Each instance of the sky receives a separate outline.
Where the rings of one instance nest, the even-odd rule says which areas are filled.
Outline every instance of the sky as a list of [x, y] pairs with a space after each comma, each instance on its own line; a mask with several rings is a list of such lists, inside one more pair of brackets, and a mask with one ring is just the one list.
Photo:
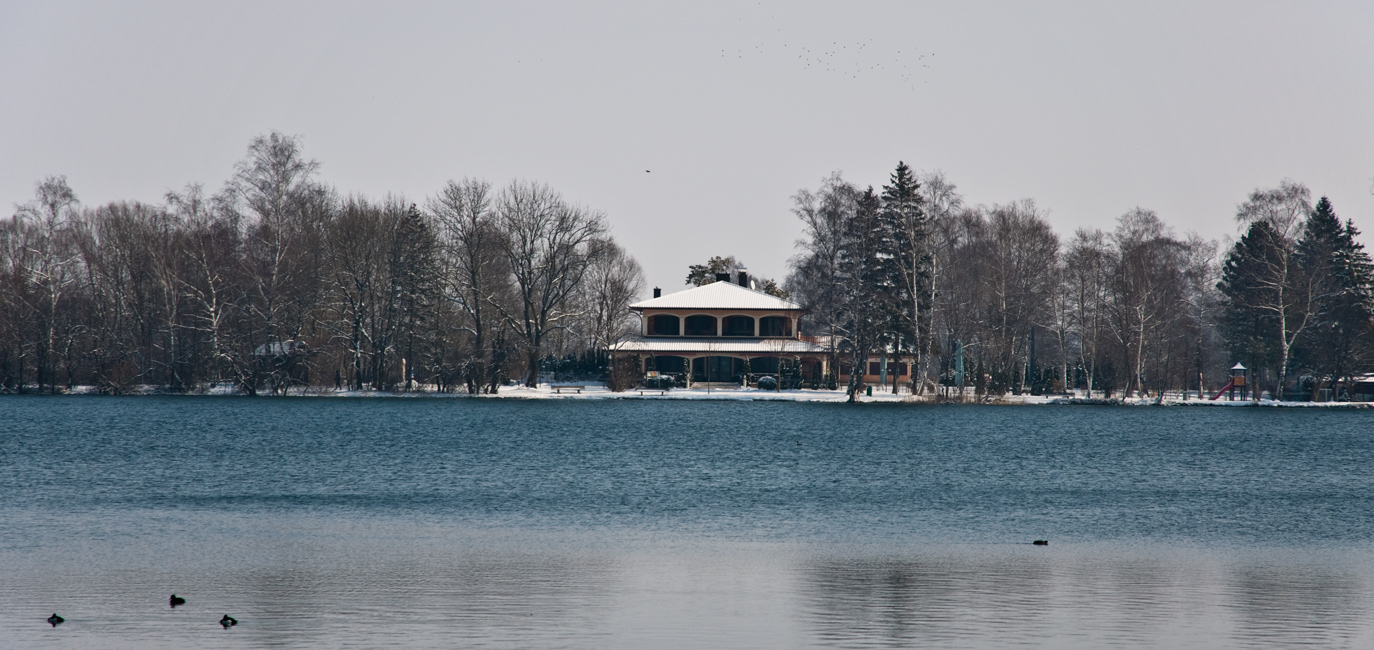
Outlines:
[[420, 204], [450, 179], [481, 178], [501, 187], [516, 179], [546, 183], [571, 201], [605, 213], [618, 241], [643, 264], [648, 287], [681, 288], [690, 264], [734, 254], [756, 275], [783, 279], [801, 232], [790, 197], [838, 170], [853, 183], [881, 187], [900, 160], [917, 170], [943, 170], [971, 205], [1033, 199], [1065, 240], [1079, 227], [1113, 228], [1116, 218], [1137, 206], [1154, 210], [1180, 234], [1194, 232], [1223, 243], [1236, 236], [1235, 209], [1251, 191], [1296, 179], [1374, 238], [1374, 2], [904, 2], [900, 3], [598, 2], [0, 2], [0, 215], [31, 199], [38, 180], [62, 173], [86, 207], [123, 199], [153, 202], [191, 182], [218, 191], [253, 137], [274, 131], [299, 136], [305, 155], [321, 162], [319, 178], [344, 194], [399, 195]]

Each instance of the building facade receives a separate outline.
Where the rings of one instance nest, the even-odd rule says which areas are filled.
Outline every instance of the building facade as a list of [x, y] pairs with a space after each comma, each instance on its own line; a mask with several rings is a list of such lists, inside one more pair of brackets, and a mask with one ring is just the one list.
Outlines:
[[[801, 336], [798, 323], [805, 310], [796, 303], [756, 290], [743, 270], [737, 284], [722, 273], [715, 282], [664, 296], [656, 287], [653, 298], [629, 306], [640, 315], [640, 332], [609, 349], [613, 358], [636, 357], [641, 372], [672, 375], [688, 386], [709, 382], [739, 384], [751, 378], [766, 375], [781, 376], [792, 370], [806, 386], [821, 387], [830, 371], [830, 347], [826, 338]], [[910, 382], [909, 366], [896, 354], [885, 360], [882, 355], [869, 356], [864, 370], [864, 384]], [[838, 354], [837, 385], [846, 386], [850, 379], [849, 356]]]
[[798, 322], [804, 311], [800, 305], [750, 288], [748, 274], [742, 273], [738, 284], [725, 279], [664, 296], [656, 288], [654, 298], [633, 304], [629, 307], [640, 315], [640, 332], [610, 349], [613, 357], [636, 357], [642, 371], [678, 376], [687, 385], [703, 383], [740, 383], [750, 376], [777, 375], [785, 369], [797, 368], [804, 380], [823, 377], [827, 369], [827, 349], [799, 335]]

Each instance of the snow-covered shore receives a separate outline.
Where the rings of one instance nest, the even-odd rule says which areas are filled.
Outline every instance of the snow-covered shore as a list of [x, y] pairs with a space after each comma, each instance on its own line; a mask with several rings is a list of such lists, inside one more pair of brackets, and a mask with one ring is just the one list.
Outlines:
[[[767, 390], [735, 387], [658, 390], [636, 389], [620, 392], [611, 391], [601, 384], [587, 382], [581, 390], [545, 384], [535, 388], [520, 386], [503, 386], [496, 395], [470, 395], [466, 393], [441, 393], [429, 387], [410, 392], [363, 390], [337, 390], [325, 387], [291, 388], [288, 397], [383, 398], [577, 400], [657, 400], [760, 401], [842, 403], [847, 400], [844, 390]], [[1366, 409], [1374, 408], [1372, 402], [1295, 402], [1267, 400], [1253, 401], [1214, 401], [1196, 398], [1184, 399], [1178, 394], [1164, 397], [1093, 399], [1063, 395], [1007, 395], [965, 400], [967, 404], [1052, 406], [1062, 405], [1239, 407], [1304, 408], [1343, 408]], [[954, 403], [930, 395], [916, 396], [905, 393], [895, 394], [878, 388], [871, 396], [860, 396], [861, 403], [918, 404]], [[190, 395], [233, 396], [241, 393], [226, 383], [190, 393], [171, 393], [153, 386], [142, 386], [129, 393], [139, 395]], [[100, 392], [92, 386], [78, 386], [68, 392], [74, 395], [96, 395]]]

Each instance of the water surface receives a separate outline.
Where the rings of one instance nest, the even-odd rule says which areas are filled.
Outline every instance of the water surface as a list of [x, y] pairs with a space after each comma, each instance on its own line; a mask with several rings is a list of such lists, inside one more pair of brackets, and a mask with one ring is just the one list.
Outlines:
[[[932, 407], [736, 402], [10, 397], [0, 401], [0, 644], [23, 647], [755, 647], [1374, 647], [1374, 421], [1367, 412], [1254, 409], [1066, 407]], [[55, 609], [69, 620], [54, 630], [41, 621]], [[242, 621], [227, 632], [214, 623], [224, 612]], [[173, 591], [190, 601], [174, 611], [165, 602]]]

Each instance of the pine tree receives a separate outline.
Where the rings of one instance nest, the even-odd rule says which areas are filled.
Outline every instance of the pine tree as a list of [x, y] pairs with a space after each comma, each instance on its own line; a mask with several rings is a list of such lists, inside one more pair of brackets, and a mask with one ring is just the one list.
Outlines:
[[1218, 288], [1226, 299], [1222, 320], [1222, 326], [1232, 358], [1257, 369], [1261, 366], [1272, 366], [1280, 361], [1274, 333], [1280, 328], [1275, 312], [1265, 307], [1277, 301], [1275, 288], [1262, 279], [1275, 263], [1275, 257], [1288, 254], [1279, 243], [1281, 236], [1267, 221], [1255, 221], [1233, 248], [1225, 262]]
[[863, 390], [868, 355], [879, 343], [883, 335], [891, 329], [891, 272], [884, 252], [886, 233], [881, 215], [881, 200], [870, 186], [866, 191], [857, 197], [853, 216], [846, 225], [839, 266], [843, 282], [841, 304], [843, 331], [850, 357], [849, 401], [856, 401], [858, 393]]
[[1297, 351], [1296, 357], [1313, 375], [1313, 399], [1324, 383], [1335, 385], [1368, 367], [1370, 338], [1371, 289], [1374, 279], [1370, 259], [1356, 239], [1358, 232], [1351, 222], [1341, 223], [1327, 198], [1322, 197], [1307, 220], [1295, 254], [1300, 267], [1313, 278], [1316, 296], [1312, 328]]
[[729, 273], [733, 279], [742, 265], [732, 256], [723, 257], [714, 256], [705, 265], [689, 265], [689, 273], [686, 279], [686, 283], [695, 286], [701, 286], [715, 282], [718, 273]]
[[[890, 283], [893, 293], [888, 302], [894, 310], [892, 317], [895, 330], [903, 334], [916, 352], [912, 369], [921, 368], [921, 339], [929, 334], [926, 316], [929, 312], [930, 254], [928, 217], [925, 213], [919, 184], [907, 165], [901, 160], [882, 193], [882, 219], [886, 236]], [[913, 379], [919, 389], [922, 378], [915, 377], [913, 372]]]

